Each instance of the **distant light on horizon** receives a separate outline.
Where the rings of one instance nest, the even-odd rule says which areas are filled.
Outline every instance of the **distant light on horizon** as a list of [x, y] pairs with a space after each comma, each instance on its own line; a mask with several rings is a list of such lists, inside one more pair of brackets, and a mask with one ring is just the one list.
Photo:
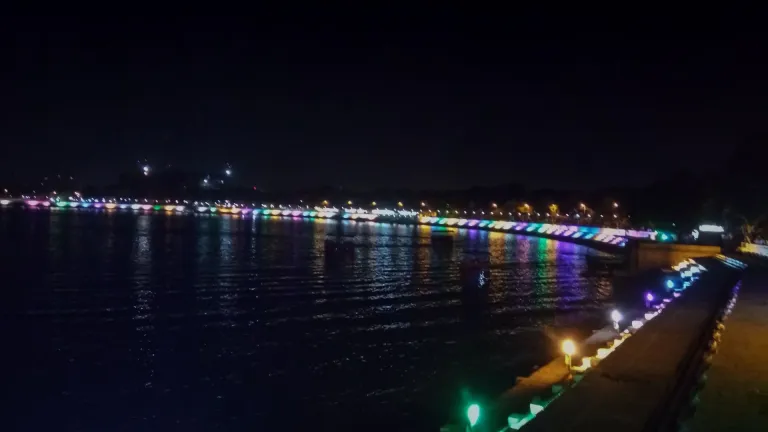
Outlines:
[[725, 231], [723, 227], [718, 225], [710, 224], [703, 224], [699, 226], [698, 230], [701, 232], [719, 233], [723, 233]]

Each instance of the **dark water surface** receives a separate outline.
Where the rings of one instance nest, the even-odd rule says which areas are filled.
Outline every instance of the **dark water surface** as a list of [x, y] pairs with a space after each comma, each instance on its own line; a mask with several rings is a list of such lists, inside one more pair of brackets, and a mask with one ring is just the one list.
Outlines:
[[[15, 430], [133, 431], [138, 430], [293, 430], [298, 428], [388, 430], [436, 430], [452, 409], [460, 388], [467, 385], [478, 392], [497, 393], [554, 354], [554, 335], [587, 331], [602, 326], [613, 295], [608, 279], [584, 276], [586, 247], [551, 240], [462, 229], [453, 250], [436, 250], [429, 246], [430, 228], [384, 224], [345, 222], [342, 229], [360, 245], [350, 259], [334, 265], [325, 261], [324, 238], [336, 231], [336, 222], [283, 219], [243, 219], [227, 216], [184, 216], [117, 213], [0, 210], [1, 281], [3, 292], [4, 361], [10, 376], [5, 406], [16, 420]], [[491, 283], [486, 297], [462, 295], [458, 263], [467, 255], [489, 261]]]

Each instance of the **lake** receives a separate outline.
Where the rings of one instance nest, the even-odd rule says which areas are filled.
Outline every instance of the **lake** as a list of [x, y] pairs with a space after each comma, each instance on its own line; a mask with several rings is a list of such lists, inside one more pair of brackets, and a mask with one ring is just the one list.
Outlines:
[[[10, 366], [7, 407], [16, 419], [16, 431], [49, 429], [94, 431], [177, 430], [288, 430], [303, 429], [368, 430], [437, 430], [456, 405], [462, 387], [479, 394], [497, 394], [514, 383], [514, 379], [555, 356], [559, 335], [584, 335], [606, 324], [606, 312], [613, 304], [613, 288], [608, 277], [585, 275], [587, 253], [598, 253], [583, 246], [539, 238], [461, 229], [452, 248], [435, 248], [430, 245], [430, 227], [344, 221], [341, 230], [358, 244], [353, 255], [332, 261], [325, 258], [324, 239], [338, 231], [336, 221], [281, 218], [239, 218], [235, 216], [145, 214], [75, 210], [27, 211], [8, 209], [0, 211], [1, 279], [4, 292], [5, 364]], [[460, 262], [470, 256], [488, 264], [490, 283], [485, 292], [468, 296], [460, 277]]]

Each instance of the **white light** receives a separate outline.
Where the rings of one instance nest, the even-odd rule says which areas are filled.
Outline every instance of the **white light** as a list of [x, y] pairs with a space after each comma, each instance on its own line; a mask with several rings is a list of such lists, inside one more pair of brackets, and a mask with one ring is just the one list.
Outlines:
[[702, 232], [722, 233], [724, 232], [724, 228], [722, 226], [709, 224], [704, 224], [699, 226], [699, 231]]
[[617, 310], [613, 310], [611, 313], [611, 320], [616, 323], [620, 322], [623, 318], [622, 314]]
[[607, 357], [612, 351], [612, 349], [603, 348], [599, 348], [597, 351], [596, 356], [597, 359], [603, 359]]
[[639, 320], [633, 320], [631, 324], [634, 329], [638, 329], [642, 327], [643, 326], [643, 322]]
[[226, 169], [225, 172], [227, 176], [231, 176], [232, 172], [231, 169]]
[[529, 407], [531, 414], [535, 416], [544, 410], [544, 406], [533, 402], [529, 404]]

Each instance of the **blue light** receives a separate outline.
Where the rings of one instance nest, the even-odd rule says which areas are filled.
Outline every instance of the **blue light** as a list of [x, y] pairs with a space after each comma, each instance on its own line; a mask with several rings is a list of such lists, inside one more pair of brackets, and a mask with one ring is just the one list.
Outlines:
[[666, 233], [662, 233], [661, 235], [661, 239], [662, 241], [666, 241], [670, 238], [669, 237]]
[[666, 282], [666, 286], [669, 290], [670, 289], [674, 288], [675, 284], [673, 280], [667, 279]]

